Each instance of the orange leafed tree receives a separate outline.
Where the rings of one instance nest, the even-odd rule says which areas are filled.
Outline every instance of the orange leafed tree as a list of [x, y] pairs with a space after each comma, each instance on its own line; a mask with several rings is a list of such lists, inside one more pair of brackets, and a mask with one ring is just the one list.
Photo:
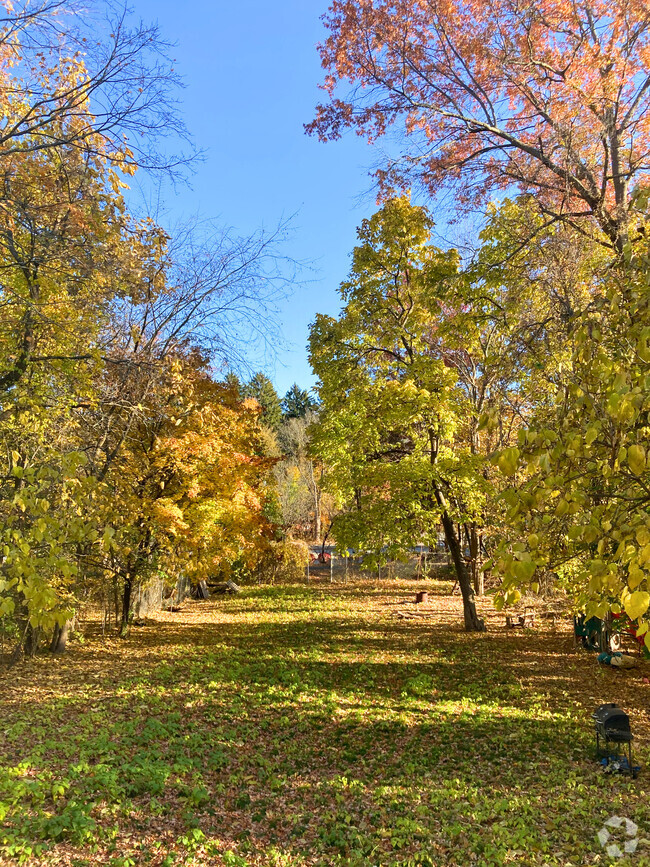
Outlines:
[[633, 186], [646, 184], [650, 155], [650, 10], [646, 0], [492, 0], [334, 0], [323, 20], [330, 34], [319, 50], [327, 74], [324, 87], [329, 96], [307, 129], [324, 140], [335, 139], [349, 126], [372, 140], [399, 126], [408, 144], [403, 153], [378, 171], [380, 181], [387, 187], [421, 181], [431, 193], [452, 181], [462, 181], [460, 192], [466, 202], [479, 203], [496, 188], [516, 187], [534, 195], [550, 221], [563, 220], [585, 227], [585, 216], [596, 222], [614, 248], [621, 250], [628, 239]]

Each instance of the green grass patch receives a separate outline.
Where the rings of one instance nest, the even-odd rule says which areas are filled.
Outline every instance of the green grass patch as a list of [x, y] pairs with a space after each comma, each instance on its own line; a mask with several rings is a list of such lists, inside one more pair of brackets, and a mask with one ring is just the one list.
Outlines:
[[[187, 604], [181, 613], [137, 629], [125, 643], [92, 636], [62, 660], [38, 659], [4, 676], [0, 718], [0, 862], [41, 863], [136, 865], [436, 865], [587, 865], [609, 863], [595, 836], [605, 819], [616, 813], [632, 818], [650, 837], [650, 811], [645, 780], [603, 776], [594, 760], [589, 713], [600, 701], [616, 700], [630, 711], [640, 741], [636, 754], [644, 762], [647, 697], [641, 673], [603, 672], [592, 657], [571, 651], [567, 633], [512, 634], [495, 618], [487, 636], [467, 636], [444, 613], [458, 605], [440, 597], [441, 617], [403, 621], [392, 615], [414, 586], [396, 585], [297, 586], [248, 589], [236, 598]], [[644, 841], [630, 864], [650, 863]]]

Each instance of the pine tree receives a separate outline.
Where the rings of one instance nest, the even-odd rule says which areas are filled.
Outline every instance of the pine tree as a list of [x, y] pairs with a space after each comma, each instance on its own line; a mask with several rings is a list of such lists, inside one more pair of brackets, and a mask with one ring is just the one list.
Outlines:
[[242, 389], [242, 397], [254, 398], [260, 405], [262, 409], [261, 420], [266, 426], [274, 430], [278, 429], [282, 421], [282, 412], [281, 403], [277, 392], [270, 379], [259, 371]]
[[285, 419], [296, 418], [304, 418], [308, 412], [317, 406], [316, 400], [311, 396], [307, 390], [301, 389], [295, 382], [286, 393], [281, 404], [283, 415]]

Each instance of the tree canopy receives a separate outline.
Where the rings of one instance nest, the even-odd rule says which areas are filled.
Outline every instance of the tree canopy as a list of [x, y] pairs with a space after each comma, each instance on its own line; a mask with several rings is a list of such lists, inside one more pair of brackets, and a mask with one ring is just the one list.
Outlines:
[[483, 202], [496, 189], [509, 189], [514, 185], [532, 196], [549, 221], [573, 221], [585, 231], [585, 216], [590, 217], [619, 251], [626, 242], [633, 208], [632, 189], [647, 183], [650, 130], [650, 78], [648, 72], [650, 32], [646, 3], [623, 0], [565, 3], [543, 0], [521, 5], [502, 0], [493, 3], [432, 0], [410, 0], [396, 5], [388, 0], [334, 0], [324, 18], [329, 35], [320, 48], [328, 100], [318, 107], [316, 118], [307, 128], [324, 140], [337, 138], [349, 127], [375, 141], [395, 126], [401, 133], [402, 152], [379, 169], [378, 178], [385, 188], [419, 181], [432, 193], [456, 181], [456, 202]]

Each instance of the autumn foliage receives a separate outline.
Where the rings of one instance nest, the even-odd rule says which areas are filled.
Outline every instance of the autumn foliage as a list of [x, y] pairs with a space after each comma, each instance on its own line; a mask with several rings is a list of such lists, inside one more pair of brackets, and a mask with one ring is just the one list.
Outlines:
[[[130, 26], [124, 14], [110, 33], [97, 32], [93, 47], [79, 53], [92, 19], [56, 3], [8, 10], [0, 31], [0, 95], [5, 113], [0, 131], [0, 304], [4, 321], [0, 339], [0, 614], [13, 641], [13, 659], [47, 639], [58, 650], [60, 634], [82, 603], [105, 605], [109, 598], [123, 633], [133, 617], [134, 591], [156, 578], [165, 596], [179, 578], [189, 582], [251, 570], [267, 550], [275, 532], [266, 515], [273, 461], [263, 455], [257, 402], [244, 400], [214, 376], [210, 359], [226, 351], [238, 304], [253, 306], [260, 267], [268, 246], [264, 235], [239, 240], [224, 233], [197, 238], [189, 230], [176, 240], [149, 218], [137, 219], [129, 213], [123, 193], [139, 163], [151, 168], [155, 139], [172, 104], [174, 78], [154, 29]], [[178, 118], [170, 116], [167, 132], [180, 129]], [[139, 132], [138, 143], [129, 148], [128, 133]]]
[[646, 3], [635, 0], [597, 0], [588, 4], [544, 0], [523, 4], [501, 0], [491, 3], [450, 0], [406, 0], [397, 4], [383, 0], [334, 0], [323, 19], [329, 34], [321, 47], [321, 59], [327, 74], [324, 86], [328, 96], [308, 129], [323, 139], [336, 139], [349, 127], [373, 141], [395, 127], [404, 137], [402, 151], [378, 171], [383, 186], [421, 182], [432, 194], [451, 181], [457, 181], [458, 202], [480, 202], [496, 188], [507, 189], [514, 185], [531, 196], [551, 219], [576, 220], [589, 215], [615, 246], [626, 233], [634, 184], [644, 185], [650, 136], [649, 99], [650, 26]]

